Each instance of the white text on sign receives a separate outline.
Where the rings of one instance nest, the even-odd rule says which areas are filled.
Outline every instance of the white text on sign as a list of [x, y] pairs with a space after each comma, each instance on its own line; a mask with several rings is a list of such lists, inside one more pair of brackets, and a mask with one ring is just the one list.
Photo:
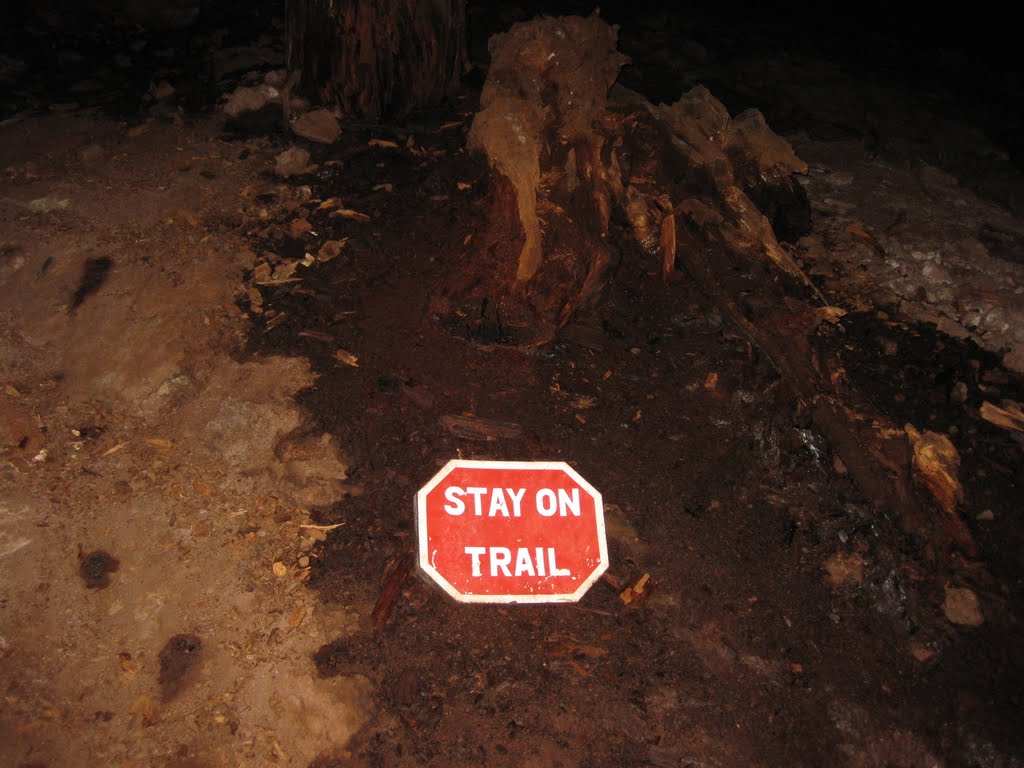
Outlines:
[[547, 576], [558, 577], [571, 575], [570, 570], [557, 568], [555, 548], [544, 548], [538, 547], [533, 549], [522, 547], [516, 549], [514, 566], [512, 550], [505, 547], [466, 546], [464, 552], [472, 558], [472, 575], [479, 578], [482, 574], [481, 561], [485, 557], [489, 562], [490, 577], [502, 575], [508, 577], [517, 576]]
[[[501, 517], [514, 517], [518, 518], [523, 516], [523, 503], [526, 489], [471, 487], [464, 488], [453, 486], [446, 489], [444, 495], [446, 502], [443, 509], [448, 515], [457, 516], [464, 514], [467, 510], [467, 496], [472, 499], [469, 503], [475, 516]], [[580, 490], [576, 487], [570, 490], [541, 488], [537, 490], [532, 500], [534, 510], [543, 517], [554, 517], [581, 516]]]

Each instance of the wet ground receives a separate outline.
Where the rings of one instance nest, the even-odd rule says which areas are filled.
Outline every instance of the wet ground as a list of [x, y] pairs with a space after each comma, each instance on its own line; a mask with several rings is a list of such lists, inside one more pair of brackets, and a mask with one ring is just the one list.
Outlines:
[[[7, 582], [0, 650], [12, 765], [85, 765], [74, 753], [87, 746], [106, 765], [845, 766], [1014, 766], [1024, 764], [1021, 690], [1022, 440], [980, 417], [982, 403], [1023, 402], [1024, 383], [993, 351], [919, 321], [909, 305], [815, 275], [832, 303], [856, 310], [816, 334], [819, 355], [844, 372], [847, 404], [949, 435], [960, 454], [965, 500], [958, 511], [982, 549], [978, 560], [939, 570], [921, 542], [866, 502], [793, 394], [766, 361], [731, 329], [682, 272], [666, 283], [650, 258], [628, 249], [600, 308], [574, 320], [553, 343], [525, 350], [489, 306], [463, 307], [458, 320], [438, 315], [436, 299], [464, 269], [465, 248], [488, 212], [486, 171], [462, 150], [476, 98], [471, 86], [459, 101], [398, 125], [350, 126], [332, 147], [310, 147], [315, 170], [285, 182], [272, 176], [273, 156], [292, 142], [283, 132], [224, 133], [208, 99], [198, 111], [141, 99], [134, 114], [154, 119], [138, 135], [90, 103], [9, 123], [4, 238], [4, 473], [0, 560]], [[566, 460], [604, 494], [612, 567], [577, 605], [459, 606], [411, 572], [414, 494], [449, 458]], [[925, 145], [884, 129], [870, 144], [851, 118], [837, 136], [804, 130], [796, 147], [813, 166], [888, 178], [928, 162]], [[983, 201], [1013, 218], [1015, 169], [958, 162], [992, 155], [971, 142], [945, 168]], [[869, 233], [885, 229], [869, 191], [850, 184], [815, 195], [812, 237], [826, 242], [839, 216], [859, 215]], [[956, 626], [943, 610], [949, 586], [977, 594], [985, 623]], [[452, 415], [511, 422], [510, 436], [473, 440], [450, 429]], [[750, 76], [711, 57], [716, 81], [751, 99]], [[619, 593], [647, 575], [646, 598], [626, 606]], [[95, 171], [80, 154], [95, 142], [110, 159]], [[68, 207], [34, 212], [31, 201], [63, 194]], [[384, 586], [401, 585], [389, 611], [376, 610]], [[211, 81], [219, 92], [246, 80], [244, 73]], [[834, 101], [824, 101], [820, 124], [836, 126]], [[816, 249], [796, 246], [810, 273]], [[916, 219], [905, 241], [930, 235]], [[186, 66], [172, 84], [188, 93]], [[257, 69], [274, 67], [272, 44]]]

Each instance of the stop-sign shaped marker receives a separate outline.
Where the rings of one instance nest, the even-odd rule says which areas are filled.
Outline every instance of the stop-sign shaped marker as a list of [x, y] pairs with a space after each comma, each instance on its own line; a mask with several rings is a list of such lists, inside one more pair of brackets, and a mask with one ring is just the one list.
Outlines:
[[576, 602], [609, 566], [601, 494], [564, 462], [521, 462], [452, 460], [426, 484], [417, 494], [418, 562], [422, 571], [459, 602], [516, 603]]

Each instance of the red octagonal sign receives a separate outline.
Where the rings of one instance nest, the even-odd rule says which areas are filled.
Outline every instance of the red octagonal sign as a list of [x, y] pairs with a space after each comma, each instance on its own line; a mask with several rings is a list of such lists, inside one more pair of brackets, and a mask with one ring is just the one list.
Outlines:
[[609, 566], [601, 495], [565, 462], [517, 462], [452, 460], [417, 494], [418, 562], [423, 572], [459, 602], [518, 603], [573, 602], [579, 600]]

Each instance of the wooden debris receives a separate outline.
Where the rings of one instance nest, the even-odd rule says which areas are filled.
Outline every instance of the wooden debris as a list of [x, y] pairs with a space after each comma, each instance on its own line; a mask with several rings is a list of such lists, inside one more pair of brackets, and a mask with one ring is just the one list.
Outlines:
[[369, 222], [371, 217], [356, 210], [345, 208], [332, 211], [331, 216], [343, 218], [360, 222]]
[[667, 282], [675, 267], [676, 253], [676, 229], [674, 214], [670, 213], [661, 221], [661, 234], [660, 239], [662, 278]]
[[381, 592], [371, 615], [374, 636], [379, 636], [382, 631], [395, 607], [403, 585], [412, 567], [413, 557], [411, 552], [404, 552], [391, 560], [386, 567]]
[[373, 148], [399, 149], [400, 145], [395, 141], [383, 139], [370, 139], [367, 146]]
[[488, 442], [504, 439], [516, 439], [523, 435], [522, 429], [517, 423], [480, 418], [471, 416], [449, 414], [441, 417], [440, 421], [443, 426], [454, 435], [464, 439]]
[[174, 447], [172, 442], [164, 438], [146, 438], [145, 442], [151, 446], [163, 450], [169, 450]]
[[620, 593], [619, 597], [623, 604], [633, 607], [640, 607], [644, 604], [650, 596], [656, 584], [651, 578], [650, 573], [645, 573], [632, 585], [627, 587]]
[[279, 312], [267, 321], [264, 329], [264, 333], [268, 332], [282, 323], [287, 315], [285, 312]]
[[[678, 257], [702, 290], [710, 297], [725, 320], [761, 352], [787, 382], [799, 398], [810, 405], [815, 425], [828, 440], [858, 486], [871, 503], [896, 515], [905, 531], [927, 537], [932, 556], [948, 566], [950, 550], [958, 549], [971, 558], [977, 555], [977, 545], [957, 516], [943, 512], [938, 515], [929, 512], [913, 492], [906, 432], [888, 424], [878, 415], [864, 413], [847, 407], [840, 398], [836, 382], [823, 373], [805, 336], [778, 331], [778, 321], [755, 323], [739, 307], [730, 290], [742, 290], [732, 284], [741, 268], [765, 270], [765, 261], [752, 261], [751, 250], [739, 250], [733, 245], [718, 248], [712, 263], [708, 241], [717, 242], [714, 233], [707, 233], [690, 219], [679, 223], [684, 236], [680, 238]], [[758, 282], [759, 302], [777, 307], [777, 313], [786, 309], [776, 282], [765, 279]]]
[[320, 211], [328, 210], [342, 207], [343, 204], [340, 198], [332, 197], [323, 201], [318, 205], [317, 210]]
[[261, 261], [254, 266], [253, 273], [253, 280], [258, 284], [264, 281], [270, 280], [272, 275], [272, 268], [267, 262]]
[[125, 448], [128, 444], [128, 442], [121, 442], [104, 451], [101, 455], [101, 457], [106, 457], [114, 454], [120, 451]]
[[335, 240], [331, 240], [324, 242], [317, 254], [317, 259], [322, 262], [327, 262], [332, 260], [338, 256], [347, 244], [348, 237]]
[[344, 522], [324, 525], [318, 524], [299, 524], [300, 528], [310, 529], [318, 531], [330, 531], [341, 527], [346, 524]]
[[955, 514], [957, 505], [963, 501], [964, 495], [963, 488], [957, 476], [961, 458], [947, 436], [928, 431], [922, 433], [908, 423], [905, 428], [912, 451], [912, 459], [915, 478], [927, 488], [946, 514]]
[[979, 413], [983, 419], [1003, 429], [1018, 432], [1024, 432], [1024, 412], [1018, 404], [1008, 400], [1004, 400], [1001, 408], [989, 402], [983, 402]]
[[358, 359], [356, 355], [346, 350], [338, 348], [333, 355], [338, 362], [353, 367], [359, 367]]

